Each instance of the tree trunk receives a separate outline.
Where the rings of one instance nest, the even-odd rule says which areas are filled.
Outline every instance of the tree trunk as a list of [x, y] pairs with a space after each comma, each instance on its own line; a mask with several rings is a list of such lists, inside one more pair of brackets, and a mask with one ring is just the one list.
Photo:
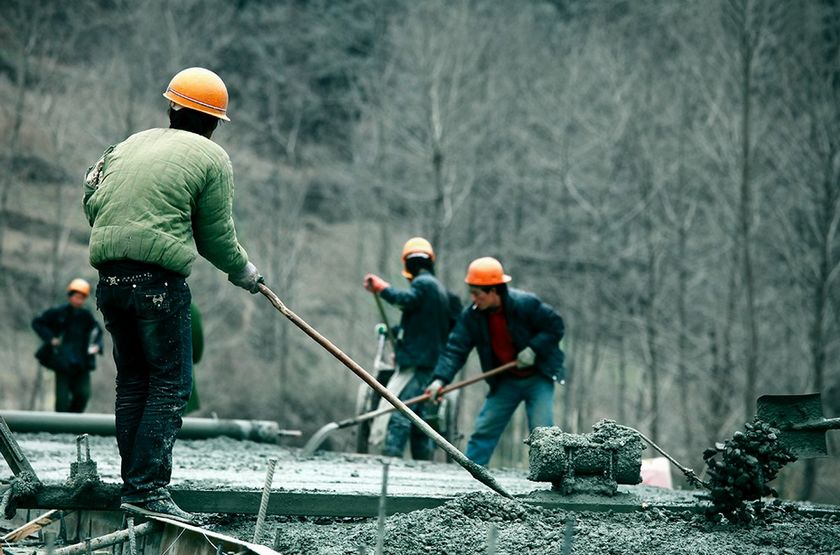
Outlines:
[[[834, 232], [834, 223], [837, 217], [835, 213], [840, 195], [834, 179], [833, 162], [837, 155], [833, 139], [825, 158], [825, 167], [820, 202], [818, 209], [818, 228], [819, 270], [813, 291], [813, 318], [809, 337], [811, 356], [812, 391], [822, 392], [824, 387], [824, 377], [826, 362], [826, 349], [828, 341], [826, 331], [826, 314], [828, 307], [831, 284], [831, 273], [835, 263], [832, 254], [835, 250], [832, 240]], [[805, 464], [800, 495], [801, 499], [808, 499], [812, 496], [817, 479], [817, 465], [813, 459], [808, 459]]]
[[619, 344], [618, 360], [617, 395], [616, 404], [617, 402], [617, 414], [619, 423], [625, 423], [627, 418], [626, 411], [626, 405], [625, 401], [627, 393], [626, 372], [627, 374], [626, 347], [626, 338], [622, 332]]
[[[750, 28], [742, 28], [741, 39], [742, 83], [741, 154], [741, 173], [739, 219], [741, 258], [743, 269], [744, 287], [746, 299], [746, 316], [747, 338], [745, 357], [745, 367], [746, 380], [744, 394], [744, 419], [749, 422], [754, 415], [758, 368], [758, 326], [755, 302], [755, 281], [752, 254], [753, 185], [751, 181], [751, 88], [752, 84], [754, 47], [752, 43]], [[745, 26], [747, 14], [744, 13]]]

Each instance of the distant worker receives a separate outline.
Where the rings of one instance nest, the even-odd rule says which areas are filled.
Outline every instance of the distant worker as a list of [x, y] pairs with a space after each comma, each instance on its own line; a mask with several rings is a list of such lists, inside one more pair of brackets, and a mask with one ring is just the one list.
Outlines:
[[68, 302], [49, 309], [38, 315], [32, 322], [32, 327], [44, 343], [35, 355], [40, 363], [55, 372], [55, 412], [83, 413], [91, 396], [91, 381], [90, 372], [96, 368], [95, 355], [103, 353], [103, 335], [101, 327], [93, 315], [84, 305], [90, 294], [90, 284], [82, 278], [72, 279], [67, 288]]
[[[383, 300], [398, 307], [402, 312], [401, 320], [396, 333], [397, 337], [395, 358], [397, 370], [388, 383], [388, 388], [404, 400], [422, 394], [431, 377], [431, 373], [444, 346], [450, 330], [450, 298], [446, 289], [434, 275], [435, 254], [430, 243], [422, 237], [413, 237], [405, 243], [402, 254], [404, 268], [402, 272], [410, 284], [409, 290], [401, 290], [393, 287], [377, 275], [367, 274], [362, 285], [369, 291], [380, 295]], [[403, 414], [396, 412], [390, 415], [382, 453], [387, 456], [401, 457], [406, 444], [410, 440], [411, 457], [417, 460], [431, 460], [435, 448], [430, 439]], [[425, 403], [412, 406], [415, 413], [423, 418]]]
[[85, 175], [84, 209], [92, 229], [90, 240], [90, 263], [99, 270], [98, 304], [114, 343], [114, 355], [117, 371], [115, 408], [118, 446], [122, 461], [122, 509], [160, 515], [187, 522], [195, 522], [195, 516], [180, 509], [172, 500], [167, 488], [172, 472], [172, 451], [191, 389], [192, 355], [190, 310], [191, 292], [185, 280], [198, 253], [228, 275], [228, 280], [254, 294], [264, 280], [237, 239], [232, 212], [234, 184], [230, 159], [225, 151], [210, 139], [220, 120], [227, 121], [228, 92], [220, 77], [207, 69], [193, 67], [175, 74], [163, 95], [169, 102], [169, 129], [155, 128], [140, 132], [109, 148]]
[[513, 361], [517, 362], [516, 368], [488, 379], [490, 390], [475, 423], [475, 429], [468, 442], [465, 455], [478, 464], [487, 465], [498, 442], [513, 413], [521, 402], [525, 403], [529, 429], [553, 425], [553, 397], [554, 383], [565, 378], [564, 355], [558, 345], [564, 334], [564, 324], [560, 315], [550, 306], [531, 293], [507, 287], [511, 277], [505, 274], [499, 261], [490, 257], [475, 259], [470, 265], [465, 278], [473, 304], [464, 310], [439, 359], [427, 390], [435, 400], [442, 389], [464, 365], [471, 350], [476, 348], [482, 370], [486, 371]]

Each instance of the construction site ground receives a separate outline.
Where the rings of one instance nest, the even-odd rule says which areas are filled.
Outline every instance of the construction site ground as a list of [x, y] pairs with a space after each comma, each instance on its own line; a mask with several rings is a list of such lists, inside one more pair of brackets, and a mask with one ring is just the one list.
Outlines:
[[[550, 484], [529, 482], [522, 469], [491, 469], [494, 478], [517, 499], [509, 500], [492, 492], [457, 465], [382, 458], [377, 456], [321, 452], [312, 457], [302, 457], [299, 449], [217, 437], [211, 440], [179, 440], [175, 448], [172, 481], [173, 495], [184, 508], [203, 512], [206, 528], [251, 541], [269, 459], [278, 459], [272, 485], [272, 500], [262, 542], [281, 553], [355, 554], [375, 552], [378, 524], [375, 514], [382, 485], [383, 461], [388, 461], [388, 493], [383, 552], [398, 554], [426, 553], [445, 554], [493, 553], [576, 554], [840, 554], [840, 506], [784, 502], [771, 508], [767, 518], [748, 527], [706, 521], [700, 492], [668, 490], [644, 486], [621, 486], [617, 496], [579, 495], [563, 497], [550, 490]], [[78, 454], [75, 435], [16, 434], [16, 438], [40, 479], [48, 486], [63, 485]], [[114, 489], [119, 482], [119, 459], [114, 437], [90, 437], [90, 458], [96, 462], [100, 478]], [[3, 480], [11, 477], [11, 471], [0, 474]]]

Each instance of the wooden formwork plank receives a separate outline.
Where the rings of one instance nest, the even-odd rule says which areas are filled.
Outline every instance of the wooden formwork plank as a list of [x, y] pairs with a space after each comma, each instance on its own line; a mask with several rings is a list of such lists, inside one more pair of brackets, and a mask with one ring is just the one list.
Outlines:
[[155, 517], [144, 517], [165, 525], [160, 540], [160, 552], [170, 555], [216, 555], [220, 546], [225, 552], [248, 553], [259, 555], [280, 555], [275, 551], [268, 547], [240, 540], [231, 536], [192, 525], [179, 522], [172, 519]]
[[36, 532], [60, 519], [63, 514], [60, 510], [49, 510], [19, 527], [0, 537], [0, 541], [3, 541], [12, 543], [17, 542], [26, 537]]
[[31, 474], [32, 477], [36, 477], [34, 470], [20, 448], [11, 431], [2, 416], [0, 416], [0, 451], [15, 476], [19, 476], [25, 472]]

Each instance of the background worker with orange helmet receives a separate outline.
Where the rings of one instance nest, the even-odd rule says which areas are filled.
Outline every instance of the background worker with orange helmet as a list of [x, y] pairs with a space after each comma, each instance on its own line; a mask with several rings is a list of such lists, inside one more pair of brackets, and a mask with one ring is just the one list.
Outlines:
[[71, 281], [67, 288], [68, 302], [49, 309], [36, 316], [32, 322], [32, 327], [43, 342], [35, 355], [41, 364], [55, 372], [55, 412], [71, 412], [80, 413], [84, 411], [91, 395], [91, 383], [90, 372], [96, 368], [95, 355], [103, 353], [103, 339], [102, 329], [91, 312], [83, 307], [90, 294], [90, 284], [82, 278], [76, 278]]
[[84, 187], [84, 209], [91, 226], [90, 263], [99, 270], [97, 301], [113, 340], [117, 371], [115, 407], [118, 445], [122, 461], [122, 507], [129, 511], [152, 513], [188, 522], [196, 519], [173, 503], [167, 488], [171, 478], [172, 451], [191, 388], [192, 356], [190, 310], [191, 293], [185, 279], [199, 253], [227, 275], [230, 282], [255, 294], [263, 279], [237, 239], [232, 213], [234, 185], [231, 162], [226, 152], [210, 139], [220, 120], [227, 121], [228, 92], [221, 78], [208, 69], [192, 67], [175, 74], [162, 96], [169, 100], [169, 129], [157, 128], [139, 132], [107, 150], [87, 172]]
[[564, 355], [558, 345], [564, 334], [564, 322], [556, 310], [531, 293], [507, 287], [512, 278], [505, 274], [501, 263], [493, 257], [475, 259], [469, 266], [465, 280], [469, 287], [472, 305], [465, 309], [451, 334], [433, 372], [433, 379], [427, 389], [434, 399], [438, 398], [441, 387], [451, 382], [456, 373], [463, 367], [471, 350], [476, 348], [483, 372], [515, 360], [516, 368], [488, 379], [490, 390], [475, 423], [475, 429], [468, 442], [465, 455], [478, 464], [486, 465], [513, 413], [521, 402], [525, 403], [529, 429], [553, 425], [553, 397], [554, 383], [565, 378]]
[[[395, 357], [398, 371], [389, 381], [388, 387], [404, 400], [421, 394], [431, 378], [431, 372], [445, 343], [451, 328], [450, 298], [447, 290], [434, 275], [435, 254], [430, 243], [422, 237], [413, 237], [405, 243], [402, 254], [403, 274], [410, 282], [410, 287], [407, 291], [395, 288], [375, 274], [366, 274], [363, 285], [367, 290], [380, 295], [383, 300], [398, 307], [402, 312], [400, 324], [396, 331], [397, 341]], [[400, 457], [409, 438], [412, 457], [418, 460], [428, 460], [432, 458], [434, 448], [430, 439], [400, 413], [393, 413], [388, 422], [382, 453], [387, 456]], [[424, 413], [424, 403], [413, 407], [414, 411], [422, 417]]]

